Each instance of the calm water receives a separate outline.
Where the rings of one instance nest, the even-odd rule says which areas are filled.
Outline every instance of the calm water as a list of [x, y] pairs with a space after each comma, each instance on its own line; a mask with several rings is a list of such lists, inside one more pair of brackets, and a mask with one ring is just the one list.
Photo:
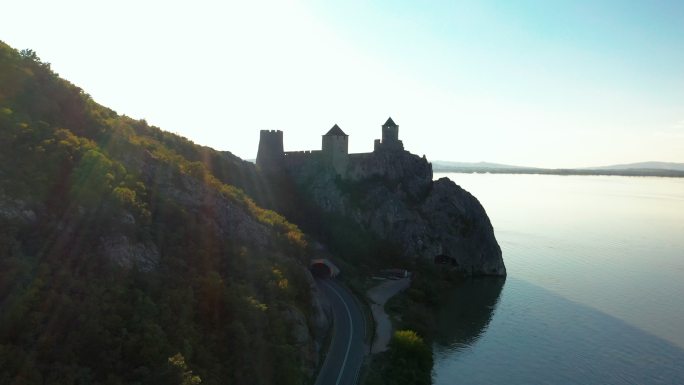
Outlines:
[[439, 317], [441, 332], [434, 346], [435, 357], [434, 382], [439, 384], [684, 384], [684, 179], [653, 178], [472, 174], [442, 174], [435, 177], [447, 176], [477, 197], [488, 212], [503, 252], [509, 275], [506, 280], [472, 280], [449, 295], [451, 305]]

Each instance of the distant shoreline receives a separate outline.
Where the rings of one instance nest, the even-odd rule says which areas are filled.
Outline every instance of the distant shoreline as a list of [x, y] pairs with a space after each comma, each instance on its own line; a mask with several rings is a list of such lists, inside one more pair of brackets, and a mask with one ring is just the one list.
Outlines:
[[655, 169], [637, 169], [615, 170], [577, 169], [554, 169], [532, 168], [518, 168], [458, 167], [437, 165], [433, 164], [433, 172], [440, 173], [447, 173], [451, 172], [458, 173], [481, 173], [504, 174], [530, 174], [570, 176], [574, 175], [579, 176], [625, 176], [648, 177], [657, 177], [684, 178], [684, 171]]

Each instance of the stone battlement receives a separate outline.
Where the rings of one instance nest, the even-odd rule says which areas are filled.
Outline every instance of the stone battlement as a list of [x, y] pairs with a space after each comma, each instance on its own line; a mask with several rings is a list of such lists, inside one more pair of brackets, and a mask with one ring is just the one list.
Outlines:
[[306, 150], [302, 151], [288, 151], [283, 154], [287, 157], [290, 156], [302, 156], [309, 155], [322, 152], [320, 151], [322, 150]]

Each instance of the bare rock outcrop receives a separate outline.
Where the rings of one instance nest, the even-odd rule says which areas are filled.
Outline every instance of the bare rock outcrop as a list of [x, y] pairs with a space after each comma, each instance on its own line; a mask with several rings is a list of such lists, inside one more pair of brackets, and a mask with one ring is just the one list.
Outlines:
[[37, 217], [36, 213], [29, 203], [21, 199], [13, 199], [5, 195], [1, 189], [0, 191], [0, 219], [11, 220], [16, 220], [25, 223], [31, 223], [35, 221]]
[[324, 212], [337, 214], [351, 219], [365, 230], [371, 231], [381, 238], [395, 243], [406, 257], [438, 258], [450, 264], [457, 270], [467, 275], [505, 275], [506, 271], [501, 251], [495, 237], [493, 228], [484, 208], [476, 198], [447, 178], [433, 181], [432, 166], [426, 159], [402, 150], [350, 155], [346, 173], [340, 176], [321, 168], [314, 172], [310, 169], [289, 169], [290, 173], [297, 182], [305, 196]]
[[124, 235], [110, 235], [101, 239], [101, 250], [104, 256], [109, 260], [124, 268], [137, 268], [143, 271], [150, 271], [156, 268], [159, 262], [159, 251], [155, 244], [151, 242], [131, 242], [130, 238]]
[[302, 311], [294, 307], [290, 307], [286, 308], [283, 314], [284, 318], [288, 320], [292, 326], [291, 331], [293, 338], [300, 353], [304, 360], [304, 370], [313, 375], [317, 367], [319, 367], [324, 352], [323, 351], [325, 340], [332, 327], [332, 310], [324, 294], [318, 289], [310, 272], [306, 270], [305, 275], [311, 291], [311, 306], [308, 320]]

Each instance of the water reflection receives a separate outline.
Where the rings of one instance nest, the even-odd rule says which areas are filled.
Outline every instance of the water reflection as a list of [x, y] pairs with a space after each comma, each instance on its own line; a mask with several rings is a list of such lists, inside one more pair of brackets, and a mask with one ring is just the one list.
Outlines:
[[[442, 331], [447, 337], [435, 345], [434, 385], [461, 384], [684, 384], [684, 257], [684, 178], [569, 177], [508, 175], [451, 175], [452, 179], [477, 196], [488, 212], [503, 252], [509, 275], [493, 313], [482, 315], [442, 321]], [[459, 305], [468, 310], [467, 300]], [[484, 294], [463, 294], [475, 298]]]
[[684, 348], [684, 295], [684, 257], [684, 178], [573, 177], [518, 175], [452, 174], [451, 178], [476, 196], [486, 209], [501, 247], [509, 276], [538, 285], [563, 297], [599, 310], [667, 340]]
[[444, 301], [436, 318], [437, 332], [435, 339], [435, 344], [441, 347], [456, 351], [463, 347], [471, 345], [485, 332], [496, 308], [503, 287], [505, 282], [505, 278], [486, 277], [488, 278], [470, 278], [446, 294]]
[[[447, 336], [447, 345], [435, 344], [434, 385], [444, 385], [456, 383], [484, 384], [684, 384], [684, 350], [666, 341], [600, 311], [566, 299], [537, 285], [509, 277], [499, 300], [498, 291], [486, 286], [486, 282], [469, 285], [467, 291], [457, 295], [453, 306], [463, 306], [463, 312], [452, 311], [452, 319], [444, 319], [442, 335]], [[496, 310], [475, 306], [486, 297], [489, 303], [496, 305]], [[459, 331], [452, 334], [450, 327]]]

